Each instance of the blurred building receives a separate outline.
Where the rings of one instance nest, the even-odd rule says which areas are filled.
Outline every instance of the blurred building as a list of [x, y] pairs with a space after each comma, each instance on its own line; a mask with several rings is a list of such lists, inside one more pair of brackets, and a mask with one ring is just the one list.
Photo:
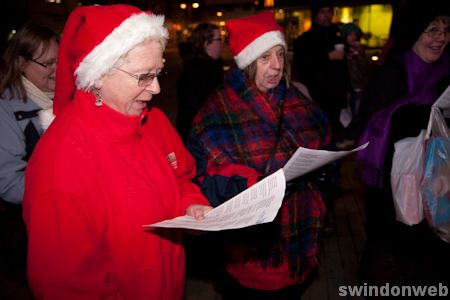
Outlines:
[[[336, 5], [334, 9], [334, 15], [333, 22], [340, 25], [352, 22], [357, 23], [364, 33], [364, 37], [363, 41], [368, 47], [381, 48], [385, 43], [389, 36], [390, 27], [393, 15], [393, 7], [390, 1], [371, 1], [371, 3], [367, 1], [336, 1]], [[311, 27], [311, 13], [308, 4], [304, 5], [289, 5], [293, 1], [285, 0], [274, 3], [287, 4], [283, 6], [274, 7], [275, 11], [275, 15], [280, 24], [284, 25], [288, 42], [291, 41]]]
[[[274, 10], [275, 16], [279, 23], [284, 27], [289, 46], [298, 35], [311, 28], [310, 0], [159, 0], [132, 0], [126, 1], [88, 0], [4, 0], [0, 4], [2, 8], [0, 13], [2, 41], [25, 20], [30, 18], [50, 27], [58, 32], [62, 32], [65, 21], [70, 12], [78, 5], [107, 4], [126, 3], [134, 5], [146, 10], [150, 10], [165, 15], [171, 38], [170, 43], [176, 44], [188, 38], [193, 28], [200, 22], [211, 22], [221, 27], [225, 36], [225, 21], [229, 19], [253, 14], [260, 10], [269, 9]], [[393, 14], [392, 3], [399, 0], [374, 0], [370, 1], [358, 0], [336, 0], [334, 23], [340, 23], [357, 22], [365, 34], [366, 39], [362, 41], [370, 47], [382, 47], [387, 39]]]
[[[269, 9], [273, 10], [278, 21], [285, 29], [286, 37], [289, 45], [291, 45], [293, 40], [311, 27], [311, 19], [310, 6], [311, 0], [207, 0], [195, 2], [182, 0], [173, 2], [171, 18], [173, 29], [176, 33], [176, 37], [181, 40], [189, 36], [190, 32], [195, 25], [202, 21], [206, 21], [214, 23], [224, 29], [225, 20], [253, 14], [260, 10]], [[359, 25], [364, 33], [363, 43], [370, 48], [381, 48], [385, 43], [388, 38], [393, 15], [393, 3], [398, 2], [395, 0], [374, 0], [370, 1], [358, 0], [335, 0], [334, 23], [341, 24], [354, 22]], [[194, 3], [200, 4], [197, 8], [193, 8]]]

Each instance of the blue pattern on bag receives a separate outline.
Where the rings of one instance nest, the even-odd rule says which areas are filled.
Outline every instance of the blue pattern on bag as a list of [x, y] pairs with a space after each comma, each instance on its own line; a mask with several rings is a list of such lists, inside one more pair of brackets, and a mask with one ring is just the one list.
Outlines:
[[450, 142], [450, 138], [441, 137], [437, 138], [432, 138], [428, 141], [427, 145], [425, 161], [425, 168], [423, 186], [424, 202], [427, 218], [431, 226], [436, 227], [450, 222]]

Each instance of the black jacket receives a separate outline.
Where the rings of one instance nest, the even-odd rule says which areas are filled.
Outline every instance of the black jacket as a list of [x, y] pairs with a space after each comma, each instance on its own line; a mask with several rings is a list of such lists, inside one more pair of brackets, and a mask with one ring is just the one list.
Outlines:
[[350, 81], [345, 60], [337, 61], [330, 60], [328, 56], [328, 52], [333, 50], [335, 44], [344, 43], [340, 37], [338, 27], [334, 25], [327, 27], [315, 25], [310, 29], [294, 41], [294, 71], [299, 81], [306, 85], [312, 97], [331, 118], [338, 117], [341, 108], [346, 107], [347, 92], [351, 91]]
[[178, 132], [185, 142], [191, 127], [191, 123], [195, 115], [199, 109], [206, 100], [209, 95], [223, 80], [223, 59], [214, 60], [206, 55], [198, 55], [196, 56], [190, 56], [185, 59], [183, 65], [183, 69], [177, 83], [177, 99], [178, 103], [177, 122], [176, 126]]

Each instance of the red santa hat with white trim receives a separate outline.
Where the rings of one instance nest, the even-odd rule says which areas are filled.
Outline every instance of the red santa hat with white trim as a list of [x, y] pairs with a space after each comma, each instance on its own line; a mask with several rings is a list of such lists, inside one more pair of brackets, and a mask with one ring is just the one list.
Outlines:
[[243, 69], [249, 65], [265, 52], [275, 46], [280, 45], [287, 49], [287, 48], [282, 27], [276, 22], [272, 11], [264, 11], [255, 15], [229, 20], [226, 23], [226, 27], [228, 31], [229, 39], [229, 48], [233, 56], [236, 63], [240, 69]]
[[132, 5], [120, 5], [94, 6], [82, 6], [75, 9], [67, 20], [59, 47], [56, 75], [56, 82], [53, 112], [56, 116], [71, 101], [76, 89], [88, 91], [94, 87], [95, 82], [110, 71], [121, 57], [147, 38], [159, 39], [164, 42], [165, 47], [168, 37], [168, 32], [164, 24], [164, 16], [142, 11]]

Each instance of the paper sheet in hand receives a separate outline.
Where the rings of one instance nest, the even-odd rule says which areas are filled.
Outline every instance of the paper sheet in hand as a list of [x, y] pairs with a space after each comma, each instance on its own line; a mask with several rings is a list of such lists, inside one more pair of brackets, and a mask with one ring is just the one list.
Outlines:
[[353, 152], [361, 150], [366, 148], [369, 143], [368, 142], [352, 150], [346, 151], [336, 151], [316, 150], [300, 147], [297, 150], [291, 158], [285, 165], [283, 169], [285, 176], [287, 182], [295, 178], [305, 174], [325, 165], [333, 161], [343, 157]]
[[215, 231], [241, 228], [273, 221], [278, 212], [285, 194], [286, 182], [282, 169], [281, 169], [269, 176], [217, 207], [205, 214], [205, 219], [198, 221], [192, 217], [186, 215], [149, 225], [144, 225], [145, 228], [157, 227], [174, 228], [183, 228], [207, 231]]

